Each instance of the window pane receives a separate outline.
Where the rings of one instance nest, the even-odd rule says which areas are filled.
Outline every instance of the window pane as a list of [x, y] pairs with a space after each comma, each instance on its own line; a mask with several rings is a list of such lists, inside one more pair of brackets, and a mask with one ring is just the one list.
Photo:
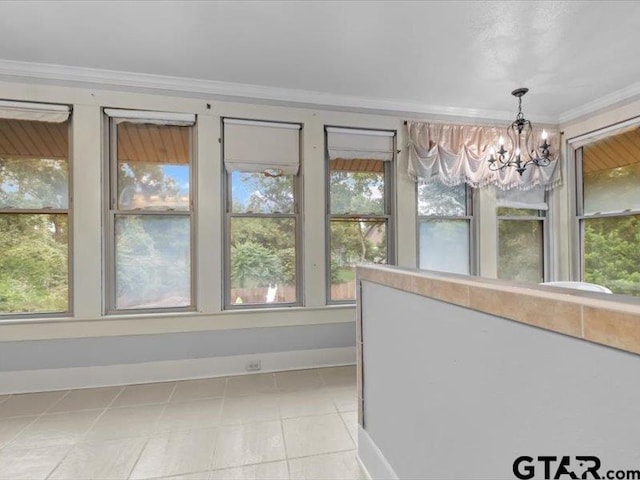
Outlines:
[[620, 212], [628, 209], [640, 211], [640, 163], [636, 164], [584, 174], [584, 214]]
[[118, 196], [117, 201], [119, 209], [165, 209], [188, 210], [190, 206], [189, 127], [124, 123], [117, 125], [118, 151]]
[[427, 184], [418, 184], [418, 214], [422, 216], [463, 216], [467, 214], [466, 203], [466, 185], [462, 184], [457, 186], [449, 187], [437, 181], [434, 181]]
[[68, 275], [68, 217], [64, 214], [0, 214], [0, 313], [64, 312], [69, 310], [68, 297], [69, 280]]
[[373, 160], [330, 160], [330, 214], [358, 214], [365, 215], [369, 214], [376, 215], [385, 213], [384, 190], [384, 166], [385, 162]]
[[464, 274], [470, 274], [469, 243], [469, 220], [420, 220], [419, 231], [420, 258], [419, 265], [421, 269], [433, 270]]
[[583, 161], [582, 165], [583, 175], [584, 209], [585, 214], [613, 212], [620, 212], [628, 209], [635, 210], [640, 210], [640, 155], [640, 128], [635, 128], [625, 132], [611, 136], [583, 147]]
[[297, 301], [296, 286], [296, 221], [292, 218], [276, 218], [246, 217], [244, 218], [232, 218], [230, 227], [231, 269], [231, 279], [230, 304], [238, 304], [293, 303]]
[[275, 177], [269, 177], [262, 173], [249, 173], [234, 171], [231, 175], [232, 213], [294, 213], [294, 183], [292, 174]]
[[629, 295], [640, 296], [640, 249], [638, 245], [640, 238], [640, 216], [622, 216], [583, 220], [584, 236], [584, 281], [607, 287], [615, 293]]
[[385, 264], [387, 260], [386, 231], [386, 222], [382, 221], [360, 220], [336, 220], [331, 221], [330, 243], [331, 255], [331, 300], [355, 300], [355, 265], [360, 264]]
[[182, 307], [191, 305], [190, 219], [186, 216], [170, 215], [119, 215], [115, 217], [116, 249], [116, 309], [168, 307]]
[[498, 278], [508, 280], [524, 282], [539, 283], [543, 281], [543, 226], [542, 221], [534, 220], [498, 220]]
[[66, 209], [68, 205], [68, 124], [50, 124], [42, 122], [0, 119], [0, 208], [55, 208]]

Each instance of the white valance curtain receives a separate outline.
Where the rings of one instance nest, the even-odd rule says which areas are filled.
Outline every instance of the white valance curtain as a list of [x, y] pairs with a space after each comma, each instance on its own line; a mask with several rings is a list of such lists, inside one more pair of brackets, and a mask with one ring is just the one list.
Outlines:
[[272, 170], [280, 174], [298, 174], [300, 162], [300, 124], [296, 124], [256, 121], [250, 120], [224, 119], [224, 162], [226, 170], [230, 172], [236, 171], [260, 173]]
[[327, 127], [327, 142], [329, 157], [330, 160], [341, 159], [361, 159], [387, 161], [392, 161], [394, 154], [394, 139], [395, 133], [391, 131], [354, 129], [333, 127]]
[[0, 119], [36, 121], [55, 123], [63, 123], [67, 121], [70, 115], [71, 111], [70, 107], [66, 105], [49, 104], [25, 102], [9, 101], [0, 101]]
[[[514, 167], [499, 171], [490, 171], [488, 162], [491, 145], [498, 150], [498, 140], [501, 135], [505, 138], [505, 149], [511, 150], [505, 127], [460, 125], [433, 124], [418, 122], [407, 122], [409, 137], [409, 161], [408, 174], [417, 182], [425, 183], [437, 181], [450, 186], [466, 183], [475, 188], [480, 188], [492, 185], [504, 190], [516, 189], [521, 190], [539, 189], [547, 191], [560, 183], [560, 173], [557, 167], [559, 152], [559, 131], [548, 131], [552, 154], [552, 161], [548, 167], [529, 166], [521, 177]], [[533, 134], [534, 142], [539, 142], [542, 129], [534, 128]]]

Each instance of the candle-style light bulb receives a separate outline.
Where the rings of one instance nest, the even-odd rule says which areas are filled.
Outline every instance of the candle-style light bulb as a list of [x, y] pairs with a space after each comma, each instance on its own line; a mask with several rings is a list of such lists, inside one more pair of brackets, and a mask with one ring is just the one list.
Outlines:
[[490, 148], [490, 155], [493, 156], [494, 156], [496, 152], [494, 147], [492, 145]]
[[504, 139], [501, 135], [499, 138], [499, 145], [502, 146], [504, 145]]
[[515, 152], [515, 154], [518, 158], [519, 157], [521, 152], [520, 149], [521, 148], [517, 148]]
[[548, 137], [548, 135], [546, 131], [546, 130], [543, 129], [541, 136], [542, 140], [546, 141]]

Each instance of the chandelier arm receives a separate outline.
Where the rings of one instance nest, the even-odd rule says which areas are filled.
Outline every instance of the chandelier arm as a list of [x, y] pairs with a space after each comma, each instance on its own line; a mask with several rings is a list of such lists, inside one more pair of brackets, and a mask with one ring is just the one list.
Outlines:
[[511, 149], [508, 153], [508, 158], [505, 164], [510, 165], [515, 164], [516, 156], [516, 152], [520, 147], [520, 140], [519, 135], [517, 132], [518, 124], [516, 120], [507, 128], [507, 135], [511, 142]]
[[533, 128], [529, 120], [525, 120], [523, 131], [525, 133], [524, 140], [524, 144], [526, 151], [526, 155], [529, 160], [537, 159], [537, 154], [532, 142], [532, 136]]

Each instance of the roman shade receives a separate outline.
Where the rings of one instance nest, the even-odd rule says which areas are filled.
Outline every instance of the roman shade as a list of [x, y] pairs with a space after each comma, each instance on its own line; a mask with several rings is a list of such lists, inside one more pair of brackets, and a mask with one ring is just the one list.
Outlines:
[[115, 119], [116, 123], [121, 123], [125, 122], [130, 123], [167, 125], [186, 126], [193, 126], [196, 122], [196, 115], [189, 113], [161, 112], [156, 111], [132, 110], [105, 108], [104, 113], [109, 117]]
[[265, 172], [274, 175], [291, 174], [295, 175], [299, 172], [300, 158], [300, 124], [231, 119], [223, 119], [224, 135], [223, 139], [224, 149], [224, 165], [228, 172], [236, 171], [260, 173]]
[[69, 106], [65, 105], [61, 105], [38, 103], [7, 101], [0, 101], [0, 119], [36, 121], [54, 123], [63, 123], [67, 121], [70, 115], [71, 110]]
[[[497, 147], [499, 137], [503, 135], [507, 139], [505, 127], [490, 126], [433, 124], [407, 121], [409, 139], [409, 151], [408, 174], [415, 182], [425, 183], [437, 181], [449, 186], [465, 183], [475, 188], [480, 188], [492, 185], [504, 190], [550, 189], [561, 183], [560, 169], [557, 168], [560, 149], [559, 134], [557, 130], [548, 130], [548, 141], [551, 145], [552, 151], [551, 164], [545, 167], [529, 165], [521, 177], [515, 168], [506, 168], [500, 171], [489, 170], [490, 147]], [[533, 137], [539, 140], [542, 129], [534, 128]], [[506, 144], [504, 148], [511, 149], [511, 145]]]
[[330, 161], [339, 159], [348, 160], [354, 160], [358, 159], [371, 160], [392, 161], [394, 156], [394, 139], [395, 133], [390, 131], [355, 129], [332, 127], [326, 127], [328, 152]]
[[548, 210], [548, 206], [545, 197], [545, 190], [538, 188], [539, 189], [521, 190], [516, 189], [506, 190], [496, 189], [496, 203], [497, 207], [501, 207], [532, 210]]

